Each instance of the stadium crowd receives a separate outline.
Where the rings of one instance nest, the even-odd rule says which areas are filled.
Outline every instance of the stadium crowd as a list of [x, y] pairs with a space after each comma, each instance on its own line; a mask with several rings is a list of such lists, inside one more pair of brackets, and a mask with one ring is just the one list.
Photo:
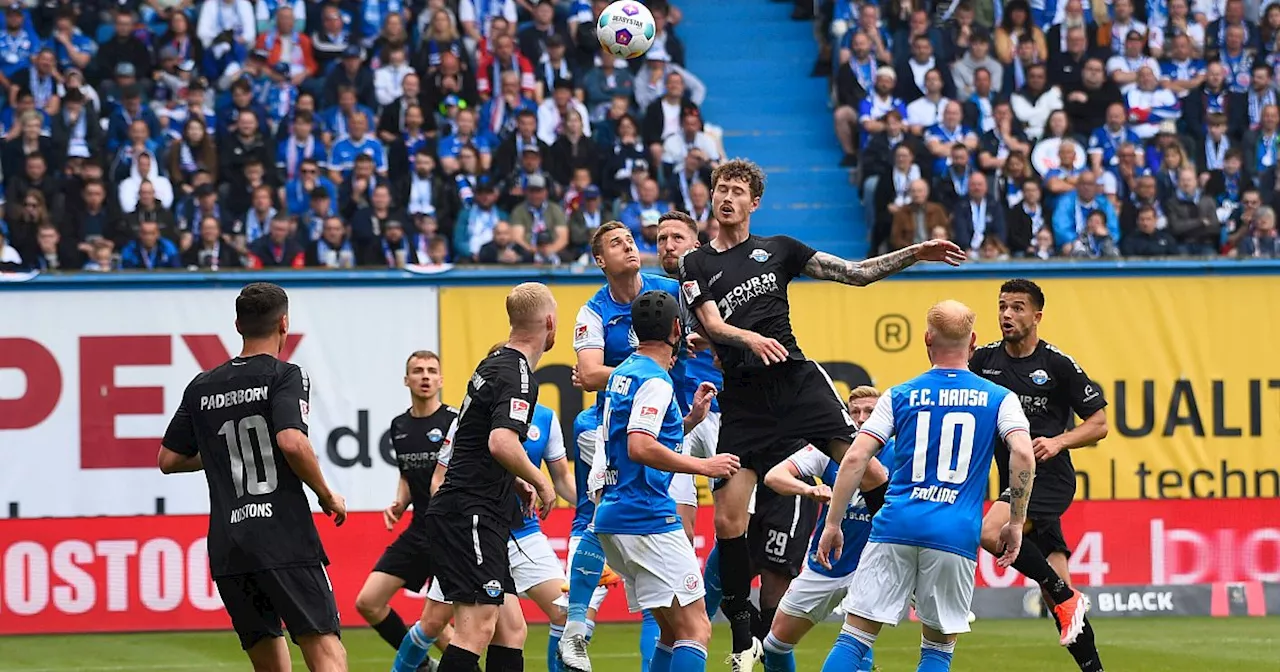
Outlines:
[[585, 253], [591, 230], [613, 217], [628, 223], [643, 254], [656, 255], [657, 217], [673, 206], [708, 221], [710, 169], [724, 154], [717, 132], [705, 127], [699, 108], [707, 89], [684, 65], [684, 46], [673, 30], [679, 11], [662, 0], [647, 1], [656, 21], [656, 40], [645, 57], [626, 62], [601, 51], [593, 20], [609, 3], [603, 0], [55, 0], [8, 5], [0, 38], [0, 90], [8, 93], [0, 118], [4, 219], [0, 226], [0, 270], [324, 267], [439, 265], [450, 263], [574, 263]]
[[[855, 167], [874, 253], [937, 237], [948, 237], [981, 259], [1205, 256], [1276, 257], [1280, 252], [1274, 208], [1280, 200], [1280, 87], [1280, 2], [1273, 0], [863, 0], [823, 2], [815, 17], [820, 53], [815, 75], [831, 75], [835, 131], [844, 154], [841, 165]], [[816, 15], [801, 1], [794, 18], [807, 19]]]

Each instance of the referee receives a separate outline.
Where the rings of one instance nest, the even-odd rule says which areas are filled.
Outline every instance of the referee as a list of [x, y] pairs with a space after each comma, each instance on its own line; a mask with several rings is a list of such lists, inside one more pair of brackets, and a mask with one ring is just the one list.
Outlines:
[[[1083, 672], [1102, 672], [1103, 668], [1095, 643], [1094, 633], [1086, 615], [1090, 607], [1087, 597], [1071, 587], [1067, 562], [1072, 549], [1066, 543], [1060, 520], [1075, 496], [1076, 478], [1070, 450], [1096, 443], [1107, 435], [1106, 402], [1099, 385], [1093, 381], [1073, 358], [1038, 337], [1038, 327], [1046, 300], [1040, 287], [1030, 280], [1012, 279], [1001, 285], [998, 306], [1002, 340], [976, 349], [970, 363], [971, 371], [1018, 394], [1029, 423], [1037, 463], [1036, 486], [1032, 491], [1022, 549], [1013, 567], [1039, 584], [1046, 604], [1051, 606], [1060, 631], [1060, 644], [1067, 647]], [[1000, 530], [1009, 520], [1008, 447], [998, 444], [995, 454], [1003, 492], [982, 521], [982, 546], [993, 555], [1000, 556]], [[1083, 421], [1070, 429], [1073, 414]]]
[[531, 502], [535, 490], [541, 515], [545, 518], [556, 498], [551, 482], [532, 464], [522, 444], [527, 437], [538, 395], [538, 385], [532, 373], [542, 354], [555, 345], [556, 305], [549, 289], [538, 283], [526, 283], [516, 286], [505, 299], [510, 328], [507, 345], [484, 359], [470, 378], [451, 444], [452, 458], [444, 481], [428, 505], [424, 530], [434, 546], [430, 570], [440, 584], [444, 599], [454, 604], [455, 634], [439, 665], [438, 672], [472, 672], [484, 655], [486, 671], [513, 672], [522, 671], [525, 627], [509, 565], [508, 540], [523, 518], [522, 502]]

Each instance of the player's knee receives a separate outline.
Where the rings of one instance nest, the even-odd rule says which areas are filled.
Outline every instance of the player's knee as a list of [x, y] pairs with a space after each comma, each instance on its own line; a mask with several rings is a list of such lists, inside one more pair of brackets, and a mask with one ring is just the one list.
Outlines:
[[373, 623], [380, 620], [381, 612], [387, 605], [384, 601], [380, 600], [378, 596], [371, 591], [363, 588], [356, 598], [355, 605], [356, 609], [366, 621]]
[[1000, 543], [999, 540], [1001, 530], [1003, 526], [999, 521], [989, 517], [983, 520], [981, 531], [981, 544], [983, 548], [994, 555], [998, 555]]
[[834, 114], [835, 123], [840, 124], [850, 124], [855, 120], [855, 115], [851, 106], [840, 106], [835, 109]]
[[717, 506], [714, 519], [716, 534], [718, 538], [734, 538], [745, 534], [749, 519], [744, 508], [742, 512], [731, 510], [731, 507], [721, 507]]
[[420, 625], [426, 635], [433, 639], [438, 639], [448, 625], [451, 614], [450, 610], [440, 614], [440, 610], [428, 610], [420, 620]]
[[690, 607], [679, 609], [673, 624], [674, 633], [677, 640], [686, 640], [695, 641], [705, 646], [709, 645], [712, 632], [711, 624], [706, 612], [705, 607], [696, 609], [691, 604]]

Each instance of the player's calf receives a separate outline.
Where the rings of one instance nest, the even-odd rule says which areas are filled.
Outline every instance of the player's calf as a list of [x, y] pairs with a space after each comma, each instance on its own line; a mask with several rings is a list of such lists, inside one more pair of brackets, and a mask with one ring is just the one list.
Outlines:
[[247, 648], [246, 652], [253, 666], [254, 672], [289, 672], [292, 668], [287, 644], [282, 636], [264, 638]]

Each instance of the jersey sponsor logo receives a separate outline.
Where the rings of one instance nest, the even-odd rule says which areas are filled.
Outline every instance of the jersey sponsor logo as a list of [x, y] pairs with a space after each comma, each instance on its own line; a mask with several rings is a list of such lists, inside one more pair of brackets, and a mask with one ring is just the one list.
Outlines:
[[759, 263], [763, 263], [771, 257], [770, 253], [761, 248], [756, 248], [750, 253], [749, 257], [753, 260]]
[[486, 582], [483, 587], [487, 595], [492, 598], [498, 598], [503, 592], [501, 583], [496, 580], [491, 580]]
[[1000, 375], [1003, 371], [999, 369], [982, 369], [982, 375]]
[[1099, 395], [1099, 391], [1091, 384], [1087, 384], [1084, 389], [1084, 396], [1082, 400], [1085, 402], [1090, 401], [1095, 398]]
[[299, 402], [301, 419], [305, 423], [309, 422], [309, 402], [304, 399], [300, 399]]
[[770, 293], [775, 293], [780, 291], [776, 273], [771, 273], [762, 274], [738, 285], [728, 292], [718, 303], [723, 319], [727, 320], [737, 309], [742, 307], [755, 298]]
[[701, 295], [701, 292], [696, 281], [687, 281], [680, 285], [686, 301], [691, 304]]
[[434, 442], [438, 442], [442, 440], [444, 435], [442, 430], [438, 428], [433, 428], [428, 432], [427, 436], [430, 441]]
[[579, 324], [575, 326], [574, 341], [576, 343], [586, 342], [589, 333], [587, 324]]
[[520, 422], [528, 422], [528, 419], [530, 406], [528, 402], [521, 399], [512, 398], [510, 401], [509, 417], [513, 420]]
[[1042, 369], [1038, 369], [1029, 374], [1029, 377], [1034, 384], [1039, 385], [1045, 385], [1050, 379], [1048, 373]]
[[701, 577], [691, 572], [684, 577], [683, 582], [684, 587], [687, 592], [693, 592], [699, 590], [701, 583]]
[[230, 514], [230, 524], [235, 524], [251, 518], [269, 518], [273, 516], [273, 505], [270, 503], [250, 503], [232, 510]]
[[536, 426], [531, 426], [528, 431], [527, 436], [529, 441], [537, 441], [541, 438], [541, 434], [540, 429]]
[[240, 389], [222, 393], [202, 396], [200, 402], [200, 410], [218, 409], [241, 404], [259, 402], [268, 400], [269, 386], [259, 386], [259, 387]]
[[1019, 395], [1019, 399], [1025, 414], [1029, 416], [1046, 413], [1049, 407], [1049, 398], [1045, 396], [1023, 395]]
[[717, 281], [723, 276], [723, 271], [720, 271], [712, 276], [708, 283], [709, 286], [714, 285], [716, 281]]
[[427, 451], [429, 452], [411, 453], [401, 453], [397, 454], [397, 464], [400, 469], [405, 470], [434, 469], [439, 456], [439, 451]]

